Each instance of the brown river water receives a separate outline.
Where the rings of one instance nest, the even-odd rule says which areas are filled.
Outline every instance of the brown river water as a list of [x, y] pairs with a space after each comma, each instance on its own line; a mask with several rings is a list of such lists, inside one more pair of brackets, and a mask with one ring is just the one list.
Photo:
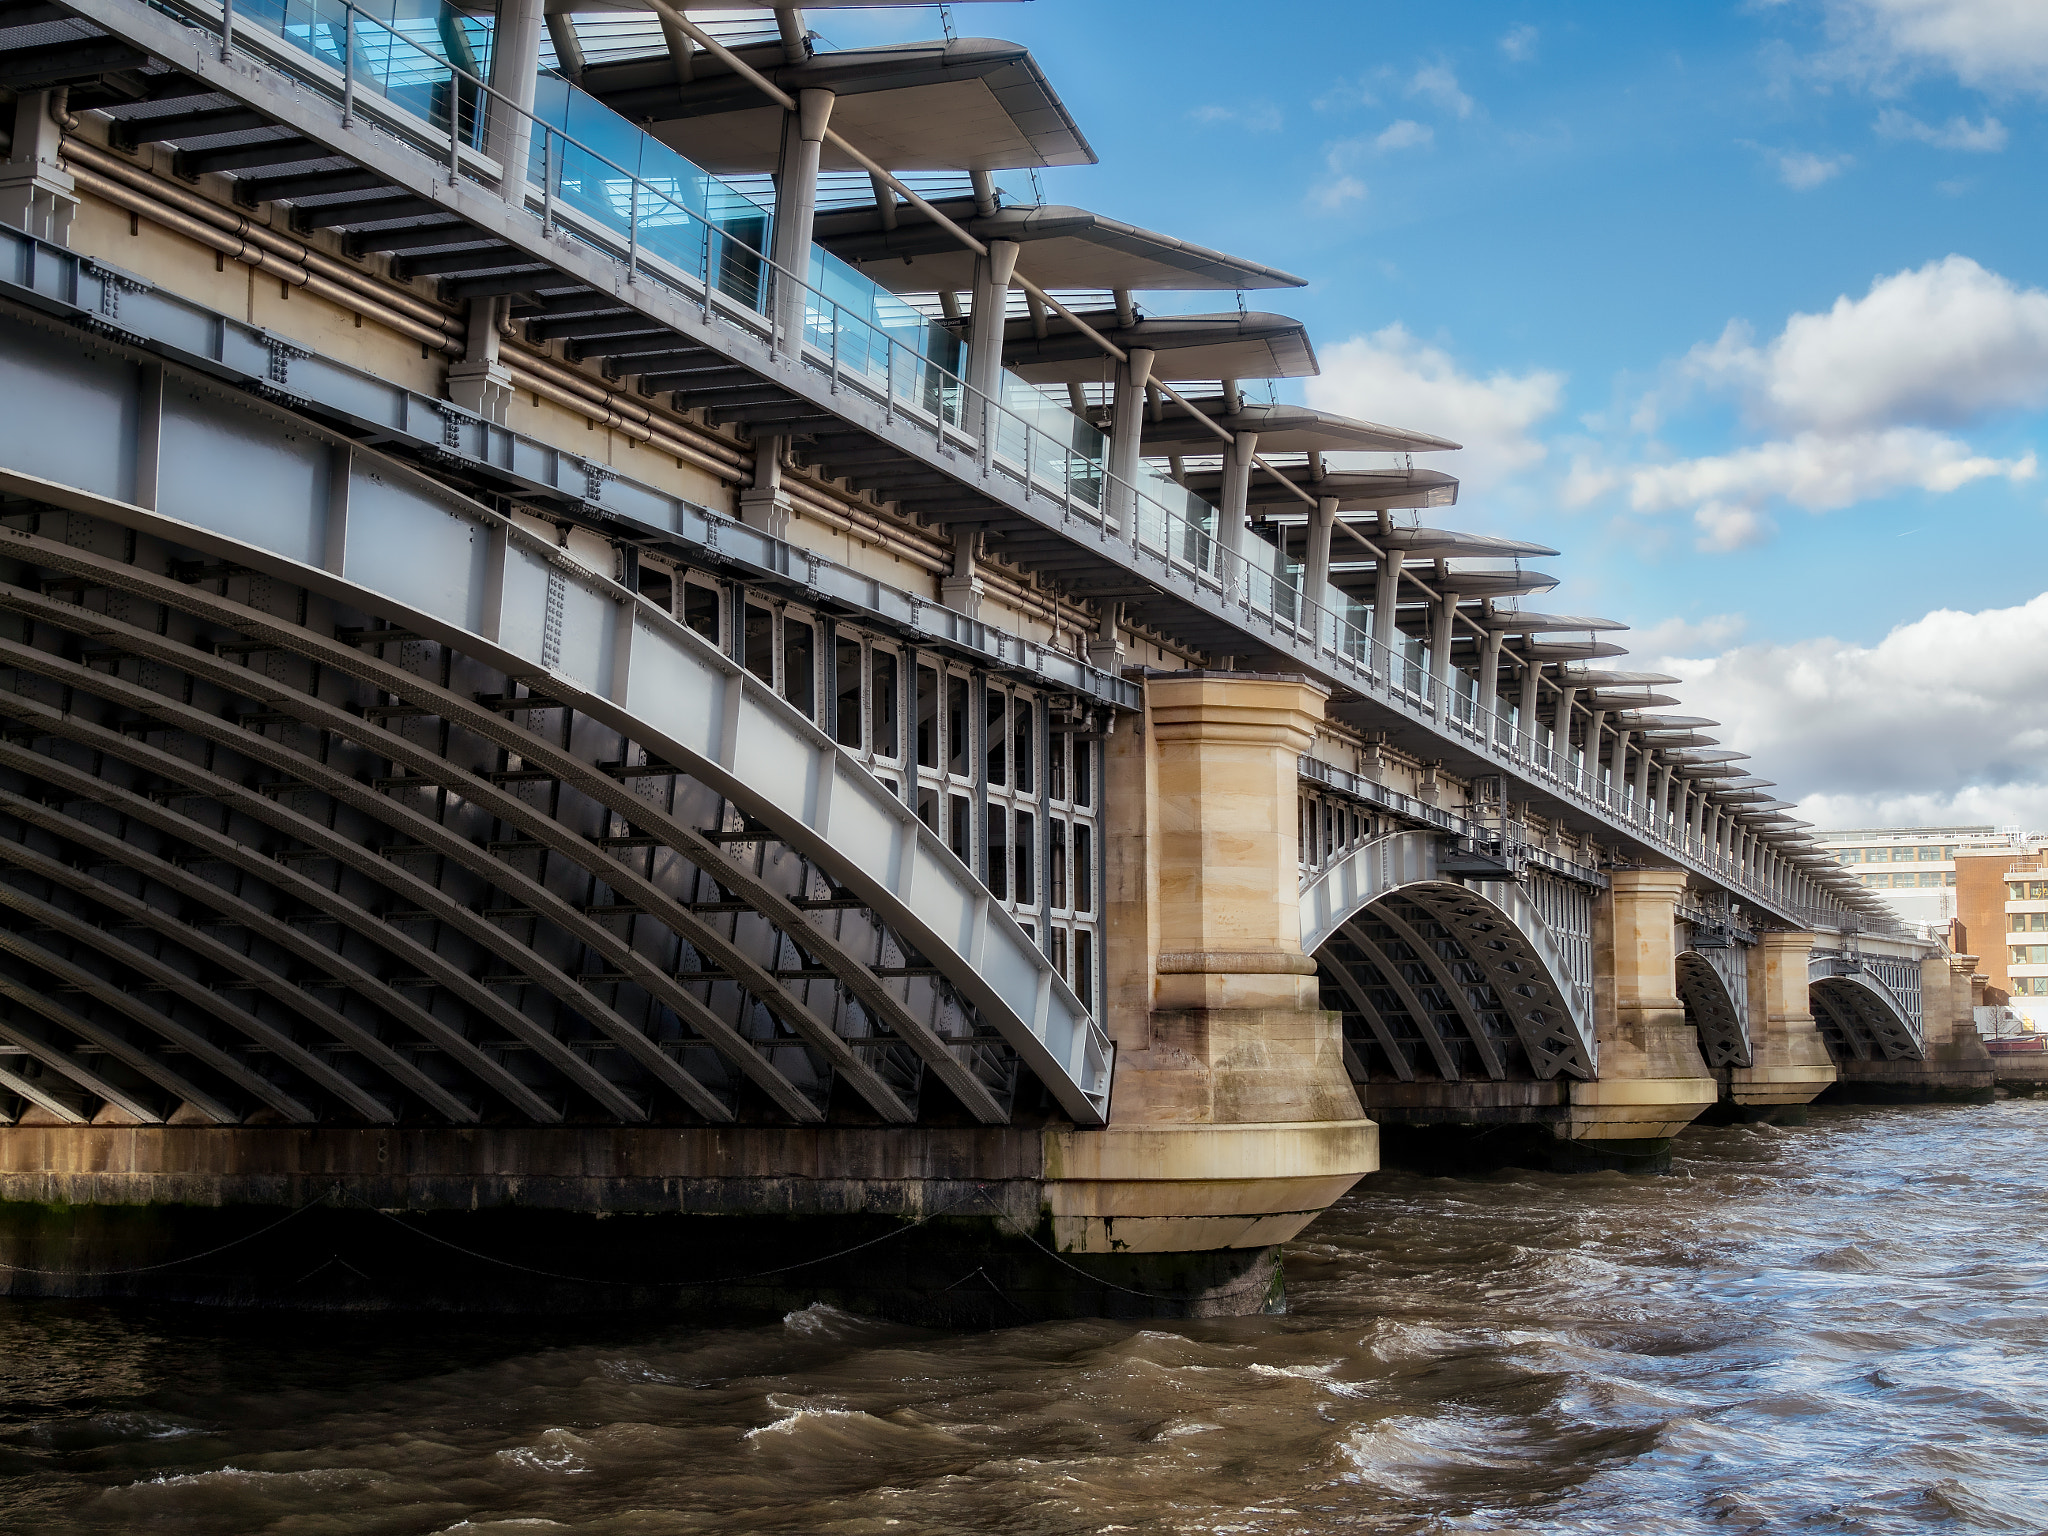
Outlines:
[[0, 1532], [92, 1532], [658, 1536], [660, 1532], [884, 1533], [1887, 1532], [2048, 1531], [2048, 1099], [1969, 1107], [1819, 1110], [1807, 1126], [1694, 1130], [1669, 1176], [1498, 1174], [1458, 1180], [1378, 1173], [1289, 1247], [1289, 1316], [1160, 1325], [1082, 1321], [964, 1334], [882, 1325], [816, 1307], [764, 1326], [713, 1329], [637, 1319], [510, 1321], [259, 1315], [0, 1302]]

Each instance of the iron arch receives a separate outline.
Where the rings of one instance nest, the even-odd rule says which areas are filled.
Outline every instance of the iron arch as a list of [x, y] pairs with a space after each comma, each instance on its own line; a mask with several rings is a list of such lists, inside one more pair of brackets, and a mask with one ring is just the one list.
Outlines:
[[1675, 975], [1677, 994], [1684, 1005], [1687, 1022], [1697, 1029], [1702, 1054], [1710, 1071], [1724, 1067], [1750, 1068], [1754, 1063], [1748, 1022], [1747, 995], [1746, 976], [1728, 974], [1743, 965], [1741, 950], [1727, 949], [1683, 951], [1676, 956]]
[[1925, 1043], [1921, 1029], [1901, 1000], [1880, 980], [1864, 972], [1841, 969], [1843, 961], [1816, 960], [1809, 982], [1809, 996], [1815, 1021], [1832, 1055], [1839, 1060], [1925, 1060]]
[[[1051, 963], [919, 818], [798, 711], [656, 605], [573, 563], [516, 524], [358, 443], [119, 346], [15, 328], [0, 359], [0, 380], [25, 399], [53, 392], [105, 440], [93, 454], [0, 419], [9, 578], [0, 582], [0, 818], [3, 982], [34, 998], [55, 974], [78, 996], [60, 1015], [0, 1008], [7, 1032], [41, 1060], [82, 1029], [113, 1043], [104, 1083], [154, 1115], [171, 1095], [218, 1117], [323, 1118], [327, 1104], [372, 1121], [423, 1106], [458, 1123], [510, 1108], [522, 1118], [770, 1115], [816, 1121], [841, 1082], [886, 1121], [914, 1118], [921, 1075], [937, 1077], [976, 1120], [1002, 1124], [1021, 1062], [1079, 1123], [1102, 1123], [1108, 1088], [1108, 1039]], [[122, 431], [149, 437], [141, 468]]]
[[1447, 1080], [1476, 1077], [1592, 1078], [1596, 1063], [1590, 1007], [1570, 981], [1561, 945], [1532, 901], [1511, 881], [1463, 883], [1437, 871], [1435, 834], [1415, 832], [1373, 840], [1316, 873], [1300, 892], [1303, 950], [1321, 963], [1327, 1002], [1363, 1026], [1352, 1046], [1374, 1048], [1403, 1081], [1426, 1069]]

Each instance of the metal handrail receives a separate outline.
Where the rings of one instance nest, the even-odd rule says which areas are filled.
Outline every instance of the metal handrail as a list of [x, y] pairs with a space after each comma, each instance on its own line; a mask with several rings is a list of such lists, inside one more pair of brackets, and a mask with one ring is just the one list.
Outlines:
[[[858, 315], [668, 193], [510, 99], [480, 78], [366, 13], [363, 19], [449, 74], [448, 145], [420, 140], [414, 147], [446, 161], [451, 182], [463, 175], [465, 138], [490, 139], [489, 113], [463, 110], [458, 78], [524, 123], [540, 133], [540, 217], [544, 239], [565, 221], [555, 189], [569, 149], [579, 152], [629, 185], [624, 252], [612, 251], [575, 216], [575, 236], [628, 266], [628, 283], [645, 276], [766, 340], [772, 353], [789, 343], [798, 363], [829, 373], [835, 387], [877, 393], [890, 418], [974, 451], [984, 475], [999, 473], [1017, 480], [1027, 499], [1057, 482], [1062, 521], [1102, 543], [1123, 542], [1131, 564], [1162, 586], [1223, 603], [1243, 631], [1313, 655], [1323, 670], [1554, 793], [1652, 847], [1709, 870], [1721, 883], [1780, 913], [1791, 913], [1794, 901], [1746, 865], [1634, 804], [1624, 785], [1587, 786], [1589, 763], [1536, 746], [1536, 733], [1501, 711], [1437, 685], [1436, 669], [1407, 660], [1327, 604], [1222, 544], [1215, 531], [1191, 522], [1089, 456], [1030, 422], [862, 315]], [[648, 249], [639, 232], [664, 206], [705, 228], [703, 271], [695, 276]], [[712, 236], [754, 261], [766, 276], [761, 306], [726, 304], [711, 267]], [[203, 0], [151, 0], [153, 7], [219, 27], [224, 57], [253, 24], [248, 12]], [[366, 108], [354, 69], [361, 35], [355, 0], [339, 0], [345, 49], [337, 99], [350, 119]], [[862, 355], [882, 354], [879, 386], [868, 367], [847, 365], [840, 339], [864, 329], [875, 334], [862, 343]], [[908, 355], [917, 395], [939, 397], [936, 410], [909, 402], [899, 388], [898, 352]], [[782, 298], [801, 298], [804, 308], [792, 339], [777, 322]], [[331, 66], [281, 32], [268, 33], [300, 57]], [[1021, 441], [1021, 474], [997, 446]], [[1846, 908], [1812, 908], [1838, 923], [1854, 917]], [[393, 101], [380, 118], [417, 116]], [[384, 126], [404, 137], [407, 124], [388, 120]], [[1069, 419], [1100, 438], [1094, 426], [1073, 415]], [[514, 206], [531, 213], [524, 188]], [[672, 284], [662, 267], [686, 280]]]

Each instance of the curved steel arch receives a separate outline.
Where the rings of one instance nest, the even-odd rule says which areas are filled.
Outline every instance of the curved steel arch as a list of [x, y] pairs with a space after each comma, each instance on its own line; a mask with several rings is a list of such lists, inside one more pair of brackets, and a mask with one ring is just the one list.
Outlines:
[[1716, 957], [1731, 955], [1731, 950], [1682, 950], [1675, 958], [1676, 988], [1689, 1021], [1698, 1031], [1702, 1053], [1710, 1070], [1726, 1066], [1747, 1068], [1753, 1066], [1753, 1053], [1744, 998], [1739, 998]]
[[[1437, 874], [1437, 834], [1407, 831], [1369, 842], [1320, 870], [1301, 888], [1300, 909], [1303, 951], [1314, 956], [1337, 934], [1346, 932], [1366, 908], [1395, 894], [1426, 912], [1450, 934], [1465, 957], [1480, 967], [1491, 995], [1509, 1019], [1535, 1074], [1544, 1080], [1562, 1073], [1589, 1080], [1598, 1065], [1590, 1007], [1571, 984], [1558, 980], [1571, 974], [1561, 945], [1533, 901], [1513, 881], [1463, 883]], [[1475, 1043], [1489, 1036], [1481, 1009], [1464, 983], [1448, 988]]]
[[1816, 1022], [1832, 1054], [1844, 1059], [1869, 1060], [1876, 1054], [1887, 1060], [1925, 1060], [1925, 1044], [1922, 1032], [1900, 1000], [1882, 982], [1862, 972], [1843, 973], [1831, 968], [1840, 962], [1824, 959], [1815, 961], [1810, 972], [1809, 997], [1813, 1004]]
[[[1109, 1086], [1108, 1038], [1041, 952], [911, 810], [763, 683], [637, 595], [578, 567], [513, 524], [405, 467], [297, 418], [163, 367], [133, 367], [117, 349], [82, 340], [52, 353], [16, 357], [9, 376], [76, 397], [81, 422], [134, 425], [141, 400], [153, 483], [124, 468], [80, 474], [80, 447], [0, 430], [0, 487], [24, 498], [108, 521], [294, 584], [431, 640], [590, 718], [729, 801], [765, 842], [786, 847], [860, 902], [1030, 1067], [1076, 1122], [1102, 1124]], [[409, 712], [441, 715], [540, 765], [708, 874], [791, 934], [819, 968], [884, 1019], [902, 1005], [874, 969], [887, 959], [851, 953], [791, 900], [727, 854], [728, 829], [687, 827], [594, 766], [459, 694], [273, 614], [182, 586], [178, 607], [272, 647], [394, 693]], [[159, 602], [161, 576], [36, 535], [8, 528], [0, 542], [28, 564]], [[963, 1062], [980, 1048], [926, 1031], [907, 1036], [983, 1120], [1005, 1114]], [[287, 714], [298, 700], [248, 667], [236, 689]], [[87, 636], [123, 627], [109, 616], [68, 604], [67, 626]], [[116, 434], [104, 444], [106, 466], [133, 462]]]

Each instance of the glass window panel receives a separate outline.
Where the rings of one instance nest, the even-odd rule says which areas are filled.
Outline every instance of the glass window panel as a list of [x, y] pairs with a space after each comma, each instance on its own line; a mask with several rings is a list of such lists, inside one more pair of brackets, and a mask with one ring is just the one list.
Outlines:
[[642, 565], [637, 572], [637, 590], [643, 596], [666, 612], [673, 612], [674, 579], [671, 573], [656, 567]]
[[1037, 901], [1035, 876], [1036, 870], [1035, 817], [1029, 812], [1019, 810], [1016, 814], [1016, 837], [1013, 856], [1015, 900], [1019, 905], [1031, 905]]
[[1062, 818], [1051, 818], [1049, 822], [1048, 857], [1048, 878], [1050, 902], [1054, 908], [1064, 908], [1067, 904], [1068, 891], [1067, 872], [1067, 824]]
[[999, 690], [991, 688], [987, 693], [985, 737], [987, 778], [991, 784], [1000, 785], [1007, 783], [1008, 731], [1005, 710], [1007, 696]]
[[1056, 800], [1067, 799], [1066, 764], [1068, 738], [1066, 733], [1056, 731], [1049, 734], [1049, 766], [1048, 789], [1052, 798]]
[[1073, 827], [1073, 875], [1075, 894], [1074, 906], [1076, 911], [1085, 912], [1093, 910], [1093, 867], [1092, 828], [1078, 823]]
[[721, 642], [720, 612], [721, 608], [719, 589], [686, 582], [684, 586], [683, 617], [685, 624], [717, 645]]
[[835, 646], [836, 738], [839, 744], [858, 750], [865, 743], [861, 682], [861, 647], [857, 641], [839, 638]]
[[807, 717], [815, 717], [814, 628], [810, 625], [784, 615], [782, 627], [783, 692], [786, 699]]
[[1077, 740], [1073, 744], [1073, 759], [1072, 768], [1074, 783], [1073, 803], [1079, 806], [1088, 806], [1092, 804], [1092, 761], [1094, 753], [1094, 743]]
[[876, 647], [870, 654], [870, 698], [875, 754], [893, 759], [902, 756], [898, 707], [898, 657], [892, 652]]
[[959, 795], [949, 796], [949, 844], [956, 857], [971, 866], [973, 857], [972, 836], [972, 803], [967, 797]]
[[744, 664], [748, 670], [765, 682], [773, 683], [774, 656], [773, 615], [770, 611], [748, 604], [745, 609]]
[[920, 766], [937, 768], [938, 764], [938, 673], [931, 667], [919, 666], [916, 670], [917, 704], [917, 761]]
[[992, 893], [1000, 900], [1008, 900], [1008, 834], [1009, 810], [1001, 805], [990, 805], [987, 810], [986, 850], [987, 884]]
[[947, 699], [947, 763], [949, 774], [964, 777], [971, 773], [969, 714], [969, 683], [965, 677], [950, 675], [946, 679]]
[[1020, 696], [1013, 701], [1011, 712], [1015, 788], [1020, 792], [1029, 793], [1035, 789], [1035, 724], [1036, 706], [1034, 701]]

